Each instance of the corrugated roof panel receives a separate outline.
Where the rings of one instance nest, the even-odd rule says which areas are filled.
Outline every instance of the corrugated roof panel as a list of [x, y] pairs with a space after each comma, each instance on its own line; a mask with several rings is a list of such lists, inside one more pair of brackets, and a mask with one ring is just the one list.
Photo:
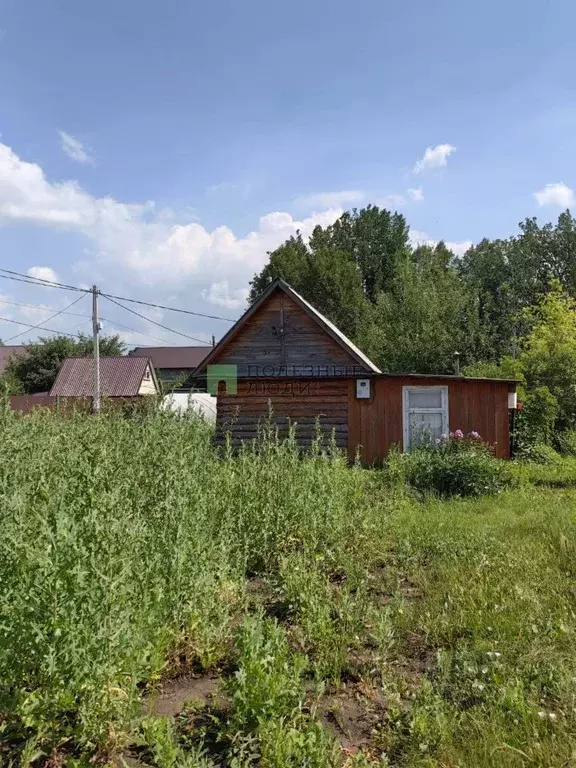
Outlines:
[[[149, 358], [141, 357], [100, 357], [100, 393], [106, 397], [128, 397], [137, 396], [147, 367], [151, 364]], [[76, 357], [64, 360], [61, 366], [50, 394], [65, 397], [90, 397], [93, 393], [93, 357]]]
[[143, 357], [150, 358], [155, 369], [170, 368], [184, 369], [187, 368], [194, 369], [200, 364], [213, 348], [212, 346], [176, 346], [172, 347], [137, 347], [128, 353], [130, 357]]

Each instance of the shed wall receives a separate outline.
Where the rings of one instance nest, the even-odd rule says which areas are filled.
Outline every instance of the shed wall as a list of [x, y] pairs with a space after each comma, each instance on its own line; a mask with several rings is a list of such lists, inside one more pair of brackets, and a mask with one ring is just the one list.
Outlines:
[[359, 446], [363, 462], [369, 464], [382, 462], [392, 445], [403, 446], [403, 409], [402, 392], [404, 386], [448, 386], [449, 427], [452, 432], [459, 428], [466, 433], [476, 430], [483, 439], [495, 446], [495, 454], [502, 458], [509, 458], [510, 442], [508, 404], [508, 395], [511, 385], [505, 382], [436, 378], [398, 377], [379, 377], [372, 380], [372, 395], [370, 399], [360, 400], [356, 398], [356, 384], [354, 380], [348, 381], [349, 455], [353, 459]]
[[322, 435], [329, 438], [334, 429], [337, 446], [346, 450], [348, 443], [348, 389], [349, 383], [347, 379], [299, 379], [278, 378], [274, 379], [239, 380], [236, 394], [219, 393], [217, 400], [216, 443], [224, 443], [226, 432], [230, 433], [232, 443], [236, 448], [243, 442], [257, 437], [259, 429], [267, 419], [271, 408], [273, 422], [277, 425], [280, 436], [287, 436], [290, 422], [296, 422], [296, 439], [301, 447], [308, 447], [316, 435], [317, 419]]

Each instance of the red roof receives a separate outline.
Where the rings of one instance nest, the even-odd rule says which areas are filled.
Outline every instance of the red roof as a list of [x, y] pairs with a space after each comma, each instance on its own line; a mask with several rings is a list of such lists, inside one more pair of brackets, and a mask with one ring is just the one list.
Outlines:
[[151, 359], [155, 369], [195, 369], [204, 359], [212, 349], [212, 346], [177, 346], [173, 347], [137, 347], [128, 353], [130, 357], [145, 357]]
[[23, 345], [0, 345], [0, 374], [4, 371], [9, 359], [15, 357], [21, 357], [27, 354], [27, 346]]
[[[155, 378], [150, 359], [141, 357], [100, 357], [100, 391], [103, 396], [114, 397], [132, 397], [138, 395], [146, 369], [150, 368], [151, 375]], [[93, 395], [93, 357], [73, 357], [64, 359], [49, 395], [66, 397], [88, 397]]]

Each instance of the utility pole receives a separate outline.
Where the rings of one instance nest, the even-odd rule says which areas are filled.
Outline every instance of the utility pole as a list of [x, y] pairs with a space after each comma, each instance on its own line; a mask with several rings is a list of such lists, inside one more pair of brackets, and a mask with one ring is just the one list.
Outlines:
[[216, 343], [215, 335], [212, 335], [212, 345], [213, 347], [217, 344]]
[[92, 409], [94, 413], [100, 413], [100, 365], [99, 342], [99, 337], [100, 325], [98, 315], [98, 296], [99, 292], [96, 285], [93, 285], [92, 292], [93, 297], [92, 306], [93, 343], [93, 400]]

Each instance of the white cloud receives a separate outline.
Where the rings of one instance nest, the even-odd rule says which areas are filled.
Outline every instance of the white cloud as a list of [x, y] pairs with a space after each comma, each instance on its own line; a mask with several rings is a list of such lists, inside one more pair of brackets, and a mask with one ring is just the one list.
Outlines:
[[430, 169], [446, 167], [448, 158], [457, 149], [449, 144], [440, 144], [435, 146], [431, 146], [427, 148], [422, 158], [415, 163], [414, 173], [418, 174]]
[[132, 285], [139, 284], [153, 288], [156, 296], [160, 291], [192, 289], [197, 297], [204, 290], [206, 299], [218, 305], [232, 307], [242, 300], [248, 281], [267, 263], [267, 253], [299, 231], [304, 238], [309, 237], [315, 226], [332, 224], [343, 212], [341, 207], [334, 207], [297, 220], [286, 212], [272, 212], [260, 217], [258, 228], [240, 237], [225, 225], [209, 231], [196, 221], [156, 208], [153, 202], [125, 203], [109, 197], [101, 198], [92, 196], [75, 182], [50, 183], [39, 165], [21, 159], [7, 146], [0, 142], [0, 221], [23, 222], [83, 234], [91, 246], [87, 258], [77, 265], [79, 279], [91, 283], [110, 273], [117, 283], [124, 276]]
[[92, 165], [96, 162], [88, 152], [81, 141], [75, 137], [63, 131], [59, 131], [61, 149], [65, 154], [73, 160], [81, 164], [87, 165]]
[[34, 266], [27, 269], [27, 274], [29, 277], [51, 282], [58, 282], [58, 278], [57, 274], [51, 267], [43, 266]]
[[[427, 245], [431, 247], [435, 247], [439, 241], [432, 238], [426, 233], [418, 230], [411, 229], [409, 235], [410, 242], [413, 247], [416, 247], [422, 245]], [[463, 241], [444, 241], [446, 247], [453, 251], [457, 256], [462, 256], [474, 243], [470, 240]]]
[[245, 308], [249, 292], [248, 289], [243, 288], [237, 289], [232, 291], [227, 280], [223, 280], [212, 283], [209, 289], [204, 289], [201, 294], [203, 298], [212, 303], [232, 310]]
[[575, 201], [574, 195], [574, 191], [564, 183], [552, 183], [546, 184], [544, 188], [534, 193], [536, 199], [539, 206], [555, 206], [565, 208], [573, 206]]
[[365, 193], [359, 190], [341, 190], [343, 191], [328, 192], [313, 194], [308, 196], [297, 198], [296, 203], [304, 207], [313, 208], [316, 206], [326, 208], [341, 207], [351, 203], [358, 203], [365, 199]]
[[410, 188], [407, 190], [409, 198], [413, 202], [420, 202], [424, 200], [424, 197], [422, 187], [417, 188]]
[[464, 254], [474, 243], [470, 240], [463, 241], [446, 241], [444, 244], [458, 256], [463, 256]]
[[389, 194], [376, 200], [376, 205], [382, 208], [394, 208], [403, 206], [407, 203], [406, 198], [403, 194], [396, 194], [392, 193], [394, 194]]

